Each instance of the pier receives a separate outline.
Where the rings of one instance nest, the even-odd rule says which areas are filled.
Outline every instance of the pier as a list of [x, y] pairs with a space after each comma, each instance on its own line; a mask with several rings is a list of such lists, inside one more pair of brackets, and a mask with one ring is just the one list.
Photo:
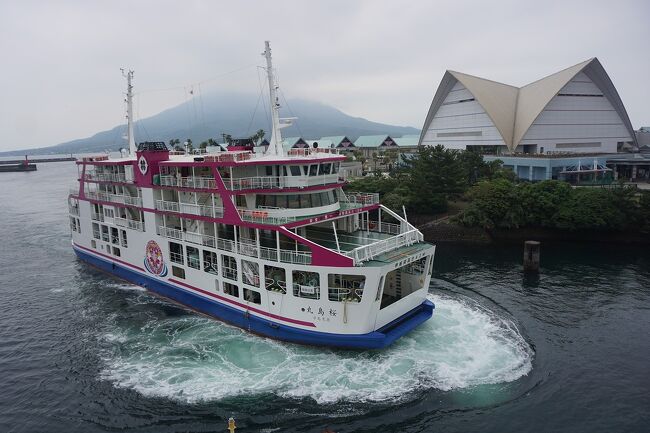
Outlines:
[[[76, 158], [72, 156], [66, 157], [54, 157], [48, 158], [30, 159], [30, 162], [35, 163], [58, 162], [72, 161], [76, 161]], [[19, 164], [24, 162], [24, 159], [15, 159], [11, 160], [0, 160], [0, 164]]]

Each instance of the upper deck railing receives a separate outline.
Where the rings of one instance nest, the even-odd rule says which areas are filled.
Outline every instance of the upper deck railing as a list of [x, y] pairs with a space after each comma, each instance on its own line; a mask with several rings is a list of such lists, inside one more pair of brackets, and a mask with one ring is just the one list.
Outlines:
[[402, 247], [415, 244], [424, 240], [422, 233], [418, 230], [414, 228], [398, 235], [366, 245], [358, 247], [344, 254], [354, 259], [355, 263], [356, 264], [373, 259], [382, 254]]
[[166, 186], [187, 188], [206, 189], [216, 189], [216, 184], [214, 177], [197, 176], [183, 177], [178, 177], [171, 175], [160, 175], [160, 186]]
[[223, 217], [224, 211], [223, 207], [219, 206], [201, 205], [161, 200], [155, 200], [155, 208], [158, 210], [178, 213], [182, 213], [217, 218]]
[[96, 181], [115, 182], [128, 183], [126, 182], [133, 183], [132, 179], [127, 181], [125, 173], [106, 173], [86, 172], [84, 176], [84, 180]]
[[314, 176], [290, 176], [285, 177], [271, 176], [262, 176], [224, 179], [225, 184], [228, 189], [235, 190], [262, 189], [289, 188], [303, 188], [309, 186], [315, 186], [333, 184], [343, 181], [338, 174], [322, 174]]
[[142, 206], [142, 201], [141, 197], [137, 197], [125, 195], [112, 194], [100, 191], [90, 191], [85, 194], [87, 198], [103, 201], [135, 206]]

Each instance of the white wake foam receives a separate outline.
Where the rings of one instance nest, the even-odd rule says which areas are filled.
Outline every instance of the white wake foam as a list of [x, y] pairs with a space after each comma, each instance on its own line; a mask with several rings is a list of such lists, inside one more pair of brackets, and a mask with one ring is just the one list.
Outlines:
[[130, 329], [117, 320], [103, 338], [110, 343], [103, 355], [105, 366], [101, 376], [121, 387], [132, 388], [147, 396], [161, 396], [191, 402], [220, 399], [245, 394], [249, 395], [266, 393], [295, 398], [310, 397], [320, 403], [375, 401], [399, 398], [424, 387], [445, 390], [513, 381], [528, 373], [532, 367], [533, 352], [512, 322], [460, 295], [434, 295], [430, 297], [436, 304], [433, 318], [386, 350], [371, 352], [336, 351], [281, 343], [248, 334], [240, 330], [203, 317], [191, 316], [151, 321], [142, 328]]

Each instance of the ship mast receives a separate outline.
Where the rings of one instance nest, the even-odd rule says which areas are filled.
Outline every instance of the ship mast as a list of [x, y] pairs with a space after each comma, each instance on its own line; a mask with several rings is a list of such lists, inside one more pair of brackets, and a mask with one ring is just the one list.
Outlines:
[[266, 67], [270, 94], [270, 100], [272, 120], [272, 132], [270, 142], [266, 154], [282, 156], [284, 155], [284, 150], [282, 144], [281, 128], [286, 127], [291, 125], [291, 119], [280, 119], [279, 114], [279, 110], [280, 106], [277, 94], [279, 87], [275, 81], [273, 70], [270, 45], [270, 41], [265, 41], [265, 51], [261, 54], [266, 57], [267, 69]]
[[134, 136], [133, 111], [133, 91], [132, 80], [134, 72], [133, 70], [130, 70], [125, 73], [125, 69], [121, 69], [123, 75], [127, 80], [127, 91], [126, 95], [127, 111], [126, 115], [127, 121], [127, 137], [129, 153], [132, 156], [136, 154], [136, 148]]

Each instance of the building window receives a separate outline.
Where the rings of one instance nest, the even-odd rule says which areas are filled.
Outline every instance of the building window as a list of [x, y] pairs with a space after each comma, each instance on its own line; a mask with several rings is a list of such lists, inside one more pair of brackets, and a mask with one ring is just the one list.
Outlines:
[[228, 295], [239, 298], [239, 289], [237, 285], [229, 283], [230, 282], [224, 282], [223, 285], [223, 292]]
[[319, 274], [314, 272], [302, 271], [298, 271], [294, 270], [292, 273], [293, 279], [293, 292], [294, 296], [312, 299], [319, 299], [320, 293]]
[[261, 304], [261, 294], [257, 291], [245, 288], [243, 290], [244, 299], [249, 302], [251, 302], [257, 304]]
[[183, 251], [183, 246], [180, 244], [172, 242], [169, 242], [169, 249], [170, 261], [176, 263], [180, 264], [184, 264]]
[[237, 280], [238, 276], [237, 271], [237, 262], [235, 258], [227, 255], [222, 255], [222, 276], [229, 279], [233, 280]]
[[173, 276], [180, 278], [185, 279], [185, 270], [182, 268], [176, 266], [172, 266], [172, 272]]
[[259, 265], [258, 263], [252, 262], [246, 260], [242, 260], [242, 275], [243, 283], [251, 286], [258, 287], [260, 286]]
[[284, 293], [286, 293], [286, 273], [285, 269], [273, 266], [265, 266], [265, 286], [267, 290]]
[[218, 258], [217, 253], [212, 251], [204, 250], [203, 253], [204, 271], [213, 274], [218, 275]]

